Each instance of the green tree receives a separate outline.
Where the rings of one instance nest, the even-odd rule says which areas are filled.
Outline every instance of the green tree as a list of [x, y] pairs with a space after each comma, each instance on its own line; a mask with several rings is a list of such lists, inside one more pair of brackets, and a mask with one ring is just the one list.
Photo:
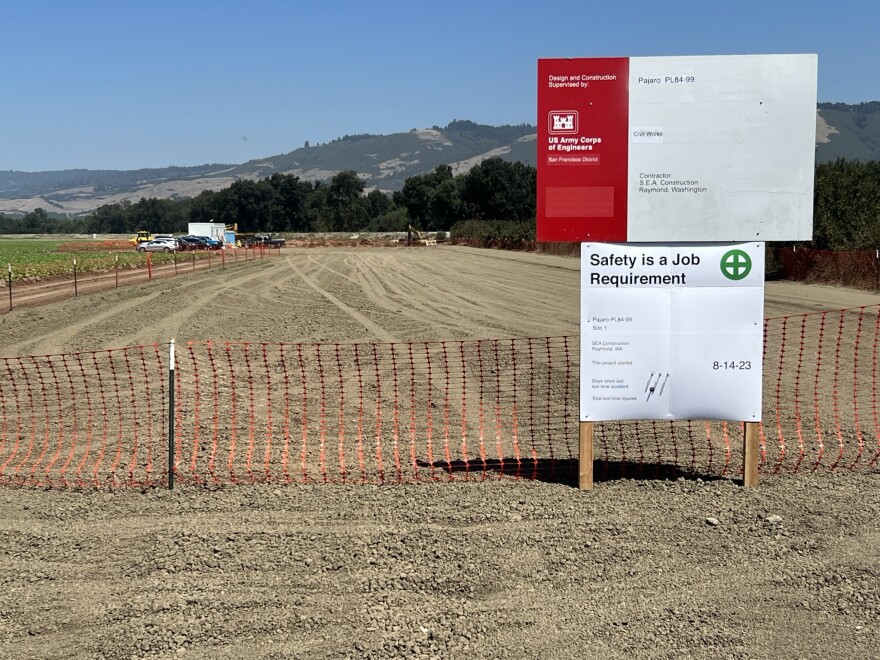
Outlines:
[[459, 191], [459, 182], [453, 175], [451, 167], [447, 165], [440, 165], [433, 172], [407, 178], [401, 191], [395, 193], [393, 198], [396, 205], [405, 208], [410, 219], [417, 228], [428, 230], [447, 230], [459, 217], [462, 207]]
[[368, 218], [366, 201], [363, 195], [364, 189], [364, 182], [358, 177], [356, 172], [349, 170], [336, 174], [332, 179], [327, 192], [327, 205], [330, 215], [332, 231], [354, 231], [359, 230], [366, 226]]
[[307, 211], [308, 199], [312, 192], [312, 186], [306, 182], [301, 181], [298, 177], [291, 175], [274, 174], [268, 181], [274, 188], [284, 219], [283, 223], [278, 223], [278, 227], [272, 231], [285, 231], [306, 232], [310, 230], [311, 226]]
[[536, 204], [536, 169], [518, 162], [509, 163], [496, 156], [485, 160], [470, 170], [464, 177], [461, 192], [462, 201], [468, 208], [468, 213], [477, 219], [524, 220], [534, 220]]
[[223, 191], [222, 200], [218, 221], [227, 224], [237, 223], [240, 231], [245, 232], [256, 232], [266, 230], [268, 224], [273, 221], [272, 215], [276, 210], [273, 204], [274, 194], [270, 186], [251, 180], [239, 180]]
[[435, 231], [447, 231], [457, 222], [461, 219], [465, 207], [460, 194], [462, 180], [460, 177], [454, 178], [449, 177], [439, 182], [430, 198], [428, 207], [429, 211], [428, 215], [429, 219], [424, 226], [426, 230]]
[[816, 168], [814, 192], [814, 246], [821, 249], [851, 250], [877, 247], [880, 243], [880, 162], [874, 161], [864, 162], [839, 159], [832, 162], [819, 164]]
[[322, 232], [334, 231], [328, 203], [328, 186], [322, 182], [316, 182], [307, 201], [306, 213], [309, 220], [309, 225], [313, 231]]
[[87, 232], [94, 233], [107, 233], [116, 234], [129, 233], [138, 229], [130, 217], [131, 204], [127, 199], [122, 202], [105, 205], [98, 208], [88, 217], [86, 222]]
[[390, 211], [382, 215], [371, 218], [366, 228], [367, 231], [380, 232], [401, 232], [406, 231], [410, 221], [405, 209], [397, 207], [393, 207]]
[[25, 215], [21, 220], [20, 225], [20, 233], [34, 234], [39, 233], [47, 233], [47, 228], [49, 224], [49, 220], [47, 212], [43, 208], [39, 207], [33, 211]]
[[148, 198], [143, 198], [129, 208], [128, 219], [131, 230], [140, 229], [145, 229], [153, 232], [168, 233], [185, 231], [189, 215], [190, 204], [188, 200], [177, 201], [168, 199]]
[[226, 223], [220, 210], [223, 202], [221, 193], [208, 190], [201, 192], [198, 196], [191, 200], [188, 211], [186, 222], [201, 223], [205, 223], [213, 221]]
[[366, 199], [367, 214], [371, 220], [382, 216], [390, 212], [394, 206], [392, 199], [385, 193], [379, 190], [372, 190], [367, 194]]
[[405, 209], [412, 223], [418, 226], [424, 226], [429, 216], [429, 210], [430, 200], [433, 193], [433, 184], [428, 175], [416, 175], [406, 179], [401, 190], [394, 193], [393, 198], [396, 205]]

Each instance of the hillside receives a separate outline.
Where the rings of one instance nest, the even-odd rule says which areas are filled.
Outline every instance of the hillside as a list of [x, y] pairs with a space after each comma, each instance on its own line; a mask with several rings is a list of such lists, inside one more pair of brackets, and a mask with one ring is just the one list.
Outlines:
[[326, 180], [342, 170], [356, 170], [369, 187], [389, 191], [399, 190], [410, 176], [432, 171], [440, 164], [450, 164], [458, 172], [463, 172], [488, 157], [499, 156], [507, 160], [535, 163], [535, 127], [528, 125], [494, 127], [457, 119], [443, 128], [437, 126], [388, 135], [365, 135], [345, 136], [324, 144], [303, 147], [287, 153], [250, 161], [241, 165], [223, 164], [130, 171], [71, 170], [60, 172], [0, 172], [0, 213], [19, 214], [43, 208], [49, 213], [71, 215], [85, 214], [102, 205], [126, 200], [137, 201], [143, 197], [172, 198], [194, 197], [204, 190], [217, 190], [228, 186], [237, 179], [258, 179], [277, 173], [294, 174], [305, 180]]
[[[276, 173], [294, 174], [305, 180], [327, 180], [340, 171], [355, 170], [367, 183], [367, 187], [388, 191], [399, 190], [407, 178], [434, 170], [440, 164], [450, 164], [456, 174], [463, 173], [486, 158], [493, 156], [536, 165], [535, 127], [530, 125], [506, 126], [486, 126], [463, 120], [456, 120], [444, 127], [436, 126], [387, 135], [347, 135], [325, 144], [307, 145], [289, 152], [239, 164], [208, 164], [191, 167], [174, 167], [125, 171], [103, 170], [71, 170], [56, 172], [0, 172], [0, 213], [23, 214], [42, 208], [52, 214], [76, 216], [89, 213], [101, 205], [128, 200], [133, 202], [143, 198], [179, 198], [194, 197], [204, 190], [220, 190], [238, 179], [258, 179]], [[856, 104], [820, 103], [817, 112], [817, 162], [837, 159], [880, 160], [880, 102]]]
[[853, 105], [834, 103], [820, 103], [818, 107], [819, 123], [824, 122], [830, 129], [825, 137], [817, 130], [817, 161], [822, 162], [843, 158], [850, 160], [880, 160], [880, 101]]

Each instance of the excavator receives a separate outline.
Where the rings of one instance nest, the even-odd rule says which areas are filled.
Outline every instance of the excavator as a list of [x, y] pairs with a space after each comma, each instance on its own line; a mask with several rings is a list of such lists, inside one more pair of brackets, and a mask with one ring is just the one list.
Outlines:
[[412, 242], [412, 235], [415, 234], [417, 238], [419, 243], [428, 246], [437, 245], [436, 239], [430, 239], [426, 237], [426, 234], [415, 229], [412, 225], [408, 225], [407, 240], [407, 245], [410, 245]]

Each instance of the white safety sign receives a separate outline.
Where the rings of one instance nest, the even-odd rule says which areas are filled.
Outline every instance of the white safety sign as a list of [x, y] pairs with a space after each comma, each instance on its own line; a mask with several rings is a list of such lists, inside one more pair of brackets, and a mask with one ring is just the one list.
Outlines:
[[755, 421], [761, 420], [764, 266], [764, 242], [659, 245], [583, 243], [581, 254], [581, 322], [580, 421], [639, 419], [709, 419]]

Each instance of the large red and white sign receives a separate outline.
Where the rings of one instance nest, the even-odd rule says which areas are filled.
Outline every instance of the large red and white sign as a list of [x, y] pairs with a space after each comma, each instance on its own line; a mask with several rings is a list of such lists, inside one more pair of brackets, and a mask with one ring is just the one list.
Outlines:
[[541, 241], [683, 242], [811, 240], [815, 151], [817, 60], [816, 55], [758, 55], [744, 56], [542, 59], [538, 63], [538, 163], [537, 238]]

